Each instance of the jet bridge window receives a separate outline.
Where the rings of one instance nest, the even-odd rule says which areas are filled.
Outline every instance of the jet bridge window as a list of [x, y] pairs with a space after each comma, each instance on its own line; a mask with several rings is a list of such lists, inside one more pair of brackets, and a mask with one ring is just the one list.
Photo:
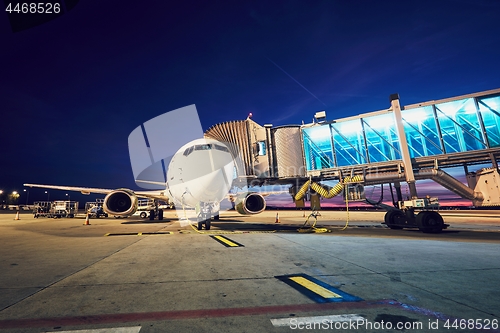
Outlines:
[[401, 156], [398, 137], [395, 129], [394, 118], [392, 114], [382, 114], [375, 116], [367, 117], [362, 119], [368, 156], [370, 162], [378, 162], [389, 161], [397, 159]]
[[403, 123], [410, 154], [411, 158], [436, 155], [445, 153], [441, 145], [440, 134], [437, 125], [432, 105], [419, 108], [404, 110], [402, 112]]
[[303, 129], [302, 132], [306, 165], [307, 170], [319, 170], [334, 167], [332, 145], [331, 134], [329, 125], [319, 125]]
[[479, 109], [481, 113], [484, 124], [484, 126], [490, 147], [500, 147], [500, 96], [494, 96], [492, 97], [488, 96], [488, 97], [479, 99], [478, 102]]
[[347, 166], [367, 163], [366, 148], [362, 124], [360, 119], [354, 119], [352, 120], [339, 122], [331, 125], [337, 166]]
[[483, 140], [481, 129], [475, 104], [473, 98], [468, 98], [434, 105], [441, 130], [442, 137], [445, 147], [446, 153], [462, 152], [487, 148], [486, 144]]
[[257, 156], [265, 156], [266, 154], [266, 142], [264, 141], [259, 141], [254, 144], [254, 154]]

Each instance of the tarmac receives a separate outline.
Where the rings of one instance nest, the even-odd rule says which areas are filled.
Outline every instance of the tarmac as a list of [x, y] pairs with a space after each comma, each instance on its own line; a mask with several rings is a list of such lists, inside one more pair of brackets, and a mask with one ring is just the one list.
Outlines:
[[220, 221], [213, 221], [211, 231], [198, 231], [185, 220], [178, 221], [175, 211], [167, 211], [163, 221], [106, 218], [92, 219], [87, 226], [83, 217], [58, 219], [34, 218], [30, 213], [20, 213], [20, 220], [14, 220], [15, 212], [1, 212], [0, 220], [0, 332], [59, 332], [76, 331], [81, 333], [120, 332], [288, 332], [292, 331], [381, 332], [499, 332], [500, 302], [500, 218], [495, 211], [447, 211], [442, 213], [449, 228], [439, 234], [425, 234], [415, 230], [391, 230], [382, 225], [384, 212], [322, 211], [316, 226], [319, 232], [298, 232], [309, 212], [278, 210], [251, 216], [242, 216], [233, 211], [222, 212]]

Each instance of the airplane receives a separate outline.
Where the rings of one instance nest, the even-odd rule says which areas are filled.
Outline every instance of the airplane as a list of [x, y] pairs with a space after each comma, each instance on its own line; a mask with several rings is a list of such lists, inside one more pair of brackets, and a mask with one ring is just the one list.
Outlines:
[[[194, 140], [179, 148], [170, 161], [167, 172], [166, 182], [158, 182], [143, 180], [136, 180], [140, 182], [164, 186], [163, 190], [136, 191], [128, 188], [109, 189], [65, 186], [34, 184], [23, 184], [27, 187], [32, 187], [54, 189], [69, 191], [76, 191], [86, 194], [94, 193], [106, 195], [103, 204], [103, 210], [110, 215], [121, 217], [128, 217], [135, 213], [138, 207], [138, 198], [148, 198], [175, 203], [175, 207], [188, 207], [195, 208], [198, 213], [197, 217], [198, 229], [201, 230], [204, 226], [206, 230], [210, 230], [210, 221], [213, 216], [215, 221], [219, 219], [220, 202], [226, 198], [234, 196], [235, 208], [242, 215], [262, 213], [266, 207], [265, 195], [257, 192], [248, 192], [234, 195], [229, 193], [232, 187], [233, 180], [237, 178], [237, 161], [226, 144], [213, 139], [204, 138]], [[163, 210], [158, 210], [158, 219], [163, 220]]]

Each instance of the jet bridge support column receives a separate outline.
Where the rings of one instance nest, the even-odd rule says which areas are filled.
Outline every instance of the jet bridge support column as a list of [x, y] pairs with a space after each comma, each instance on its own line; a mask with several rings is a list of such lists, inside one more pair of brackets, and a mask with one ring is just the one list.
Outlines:
[[411, 199], [415, 199], [418, 197], [416, 187], [414, 174], [407, 142], [405, 133], [404, 128], [398, 94], [392, 94], [390, 97], [391, 106], [395, 119], [396, 129], [400, 145], [401, 152], [404, 169], [405, 173], [406, 181], [409, 187]]

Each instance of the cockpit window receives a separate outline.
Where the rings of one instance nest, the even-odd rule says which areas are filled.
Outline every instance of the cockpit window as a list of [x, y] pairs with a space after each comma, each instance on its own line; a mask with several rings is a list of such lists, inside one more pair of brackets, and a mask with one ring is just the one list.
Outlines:
[[200, 145], [196, 145], [194, 146], [194, 150], [209, 150], [211, 149], [211, 145], [209, 144], [204, 144]]
[[190, 147], [189, 147], [185, 150], [183, 154], [184, 156], [188, 156], [193, 151], [194, 147], [192, 146]]
[[226, 147], [221, 145], [213, 144], [203, 144], [201, 145], [196, 145], [186, 148], [186, 149], [183, 154], [184, 156], [188, 156], [189, 155], [194, 151], [205, 150], [209, 150], [213, 149], [222, 151], [227, 152], [229, 152], [229, 149]]
[[227, 147], [215, 144], [214, 143], [214, 147], [217, 151], [218, 150], [226, 152], [229, 152], [229, 149]]

